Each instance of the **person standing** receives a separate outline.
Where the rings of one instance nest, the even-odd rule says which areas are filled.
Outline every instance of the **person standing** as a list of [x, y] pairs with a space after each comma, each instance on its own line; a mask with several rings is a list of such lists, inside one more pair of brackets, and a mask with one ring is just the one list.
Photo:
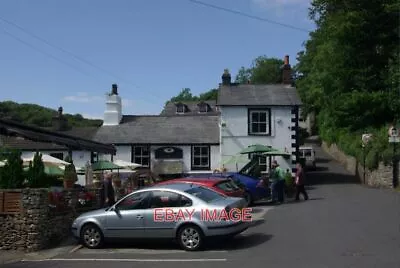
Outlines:
[[300, 200], [300, 194], [302, 194], [304, 198], [304, 200], [308, 200], [309, 198], [307, 193], [305, 189], [305, 173], [300, 163], [297, 163], [296, 166], [296, 180], [295, 178], [296, 191], [295, 200], [298, 201]]
[[105, 202], [105, 206], [109, 207], [115, 204], [115, 193], [114, 188], [112, 182], [112, 175], [111, 173], [105, 175], [104, 184], [104, 192]]
[[272, 171], [271, 175], [272, 181], [272, 201], [274, 202], [279, 201], [277, 202], [283, 203], [284, 201], [284, 192], [285, 178], [283, 170], [280, 167], [276, 160], [273, 160], [272, 165]]

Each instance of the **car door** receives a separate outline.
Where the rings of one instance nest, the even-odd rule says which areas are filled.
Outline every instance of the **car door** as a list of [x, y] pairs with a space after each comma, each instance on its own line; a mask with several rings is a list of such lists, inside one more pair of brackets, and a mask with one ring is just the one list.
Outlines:
[[192, 202], [189, 198], [174, 192], [166, 190], [157, 190], [152, 192], [149, 204], [149, 208], [145, 214], [145, 227], [146, 237], [155, 238], [173, 238], [175, 235], [175, 228], [181, 220], [189, 220], [191, 213], [191, 208]]
[[148, 191], [144, 192], [134, 193], [127, 196], [121, 200], [113, 207], [108, 212], [106, 219], [105, 230], [107, 237], [120, 238], [132, 238], [143, 237], [145, 236], [144, 221], [144, 216], [147, 208], [148, 210], [150, 193]]

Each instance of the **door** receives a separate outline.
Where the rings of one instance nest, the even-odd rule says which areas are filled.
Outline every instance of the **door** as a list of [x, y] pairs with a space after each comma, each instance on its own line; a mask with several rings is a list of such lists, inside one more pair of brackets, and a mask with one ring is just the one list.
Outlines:
[[189, 220], [193, 214], [191, 206], [192, 206], [192, 201], [188, 198], [182, 195], [166, 190], [152, 191], [149, 207], [150, 207], [145, 214], [145, 227], [146, 237], [159, 238], [171, 238], [175, 237], [175, 228], [180, 221], [185, 220]]
[[127, 196], [117, 203], [113, 209], [109, 211], [106, 218], [105, 231], [107, 237], [120, 238], [131, 238], [144, 237], [145, 228], [144, 225], [144, 216], [149, 204], [149, 198], [150, 194], [146, 191], [132, 194]]

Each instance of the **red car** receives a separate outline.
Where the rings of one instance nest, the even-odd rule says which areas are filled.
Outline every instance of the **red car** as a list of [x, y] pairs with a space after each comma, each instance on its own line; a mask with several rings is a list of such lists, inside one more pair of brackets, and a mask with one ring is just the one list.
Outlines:
[[182, 178], [180, 179], [174, 179], [161, 182], [154, 185], [165, 185], [175, 183], [189, 183], [209, 188], [217, 192], [226, 196], [237, 197], [245, 198], [245, 191], [236, 185], [229, 179], [218, 179], [214, 178], [210, 179], [200, 178]]

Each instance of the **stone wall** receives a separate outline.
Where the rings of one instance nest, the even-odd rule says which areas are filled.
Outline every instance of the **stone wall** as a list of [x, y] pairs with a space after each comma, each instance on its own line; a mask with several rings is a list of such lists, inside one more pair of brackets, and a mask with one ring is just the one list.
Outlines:
[[[347, 171], [354, 175], [359, 179], [361, 183], [364, 183], [364, 168], [361, 162], [360, 164], [355, 157], [349, 156], [344, 153], [340, 150], [336, 144], [329, 145], [328, 147], [327, 143], [323, 142], [322, 145], [323, 150], [330, 155], [337, 161], [345, 167]], [[365, 184], [374, 187], [381, 188], [393, 188], [393, 169], [391, 165], [387, 166], [380, 162], [378, 169], [372, 171], [365, 167]]]
[[[70, 190], [64, 192], [64, 201], [66, 205], [62, 211], [58, 211], [50, 205], [49, 197], [49, 193], [48, 189], [21, 189], [21, 212], [17, 214], [7, 215], [0, 215], [0, 249], [5, 250], [11, 250], [34, 251], [49, 248], [56, 245], [70, 235], [70, 229], [72, 222], [83, 210], [76, 209], [78, 195], [78, 191]], [[99, 200], [96, 199], [94, 206], [85, 210], [98, 208]]]

